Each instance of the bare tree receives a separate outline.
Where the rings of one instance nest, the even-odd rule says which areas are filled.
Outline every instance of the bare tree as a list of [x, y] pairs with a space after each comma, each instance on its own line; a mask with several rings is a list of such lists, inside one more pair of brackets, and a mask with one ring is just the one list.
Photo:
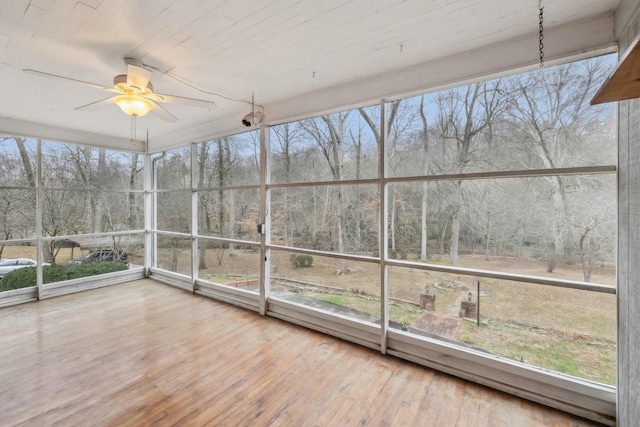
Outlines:
[[[15, 142], [19, 151], [20, 156], [21, 160], [24, 170], [28, 185], [31, 187], [36, 187], [36, 178], [33, 165], [31, 163], [30, 157], [27, 149], [25, 144], [26, 142], [26, 138], [15, 137], [11, 137]], [[4, 137], [5, 140], [10, 138]]]
[[[7, 149], [0, 160], [0, 169], [6, 186], [27, 187], [35, 189], [36, 179], [34, 168], [31, 161], [32, 156], [29, 152], [26, 139], [18, 137], [1, 136], [0, 141], [7, 143]], [[18, 190], [5, 190], [0, 198], [0, 224], [2, 240], [9, 240], [16, 237], [15, 234], [25, 234], [17, 229], [23, 224], [23, 230], [30, 230], [34, 228], [33, 216], [28, 214], [35, 206], [35, 192], [26, 192]], [[14, 143], [18, 151], [17, 156], [10, 154], [12, 150], [8, 147]], [[6, 245], [0, 244], [0, 259]]]
[[[427, 219], [428, 213], [428, 185], [427, 181], [422, 181], [421, 208], [421, 246], [420, 259], [423, 263], [427, 261], [428, 223]], [[425, 111], [424, 100], [424, 95], [420, 97], [420, 101], [418, 111], [421, 120], [422, 126], [420, 134], [420, 139], [422, 143], [422, 163], [423, 167], [422, 172], [425, 177], [429, 172], [429, 146], [428, 123]]]
[[[345, 124], [350, 114], [350, 111], [328, 116], [322, 116], [319, 118], [302, 122], [302, 126], [305, 130], [314, 140], [317, 144], [329, 165], [334, 181], [342, 181], [343, 174], [344, 154], [343, 150], [345, 139]], [[346, 251], [347, 235], [345, 215], [344, 186], [338, 184], [337, 189], [338, 249], [341, 253]], [[347, 261], [342, 259], [342, 265], [340, 271], [341, 274], [347, 274]]]
[[139, 165], [139, 154], [134, 152], [131, 156], [131, 162], [129, 170], [129, 191], [128, 222], [129, 228], [134, 228], [138, 222], [136, 220], [138, 213], [136, 209], [136, 196], [133, 190], [135, 190], [139, 174], [142, 169]]
[[[278, 157], [279, 163], [282, 170], [282, 180], [285, 182], [291, 182], [292, 178], [292, 162], [294, 155], [294, 148], [300, 137], [300, 127], [295, 123], [288, 123], [271, 128], [276, 136], [273, 142], [277, 143], [279, 148], [276, 154]], [[286, 246], [293, 246], [294, 222], [294, 202], [291, 189], [286, 187], [285, 192], [284, 209], [287, 216], [287, 220], [283, 222], [283, 227], [284, 241]]]
[[[574, 156], [579, 157], [581, 131], [589, 122], [597, 121], [601, 110], [589, 106], [588, 101], [595, 88], [606, 76], [606, 68], [601, 62], [594, 60], [587, 60], [544, 69], [515, 77], [509, 80], [511, 92], [513, 94], [509, 117], [517, 132], [523, 139], [523, 148], [530, 150], [540, 162], [540, 166], [547, 168], [569, 167]], [[555, 264], [560, 257], [565, 258], [575, 245], [571, 237], [572, 215], [566, 191], [565, 178], [559, 175], [547, 178], [552, 193], [554, 213], [553, 224], [553, 252], [550, 256], [550, 263]]]
[[[211, 218], [208, 214], [209, 208], [209, 199], [206, 193], [198, 193], [198, 200], [200, 207], [198, 215], [198, 221], [200, 230], [198, 230], [198, 234], [209, 234], [211, 231]], [[205, 187], [205, 174], [209, 150], [209, 146], [207, 142], [197, 145], [198, 169], [198, 188], [201, 189]], [[198, 247], [199, 270], [203, 270], [208, 268], [206, 264], [206, 240], [199, 238]]]
[[[386, 150], [389, 157], [393, 156], [396, 152], [396, 146], [400, 137], [406, 129], [411, 120], [402, 115], [400, 109], [402, 101], [397, 100], [392, 102], [388, 106], [388, 114], [386, 124], [387, 133], [385, 137]], [[396, 247], [396, 193], [394, 184], [389, 186], [390, 197], [389, 206], [391, 207], [389, 228], [390, 236], [390, 248], [395, 251]], [[383, 149], [379, 123], [365, 108], [358, 108], [360, 114], [364, 119], [374, 136], [379, 150]], [[388, 162], [392, 170], [400, 163]]]
[[[491, 125], [493, 120], [503, 112], [506, 104], [502, 88], [501, 79], [490, 82], [482, 82], [470, 85], [461, 89], [455, 89], [443, 92], [437, 97], [437, 103], [440, 113], [438, 127], [443, 142], [451, 140], [454, 151], [450, 173], [457, 174], [464, 172], [469, 163], [473, 161], [477, 154], [491, 144]], [[454, 188], [451, 203], [451, 238], [450, 255], [452, 265], [457, 265], [458, 259], [461, 219], [463, 203], [463, 186], [461, 180], [453, 180]], [[475, 142], [483, 132], [483, 143]]]
[[[228, 192], [229, 217], [228, 220], [228, 238], [235, 238], [236, 217], [235, 198], [235, 190], [231, 189]], [[230, 138], [224, 138], [225, 148], [226, 182], [233, 183], [234, 163], [232, 159], [230, 143]], [[235, 246], [233, 243], [229, 243], [229, 256], [235, 256]]]

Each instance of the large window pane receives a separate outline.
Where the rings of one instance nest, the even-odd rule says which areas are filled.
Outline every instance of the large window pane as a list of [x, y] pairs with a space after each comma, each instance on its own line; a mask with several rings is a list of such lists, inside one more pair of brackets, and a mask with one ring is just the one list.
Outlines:
[[312, 255], [297, 254], [283, 251], [271, 250], [271, 292], [273, 296], [306, 305], [315, 308], [336, 313], [350, 317], [375, 323], [380, 320], [380, 270], [378, 264]]
[[199, 278], [206, 281], [233, 287], [237, 287], [255, 293], [259, 292], [260, 264], [260, 256], [258, 248], [249, 246], [243, 246], [233, 243], [204, 239], [200, 239], [198, 244], [199, 250]]
[[[390, 271], [390, 326], [410, 332], [418, 336], [438, 337], [485, 350], [497, 355], [540, 367], [608, 384], [615, 384], [616, 361], [616, 295], [517, 282], [412, 269], [392, 267]], [[478, 281], [480, 290], [480, 305], [478, 309]], [[477, 324], [479, 309], [480, 325]]]
[[394, 258], [455, 265], [465, 267], [610, 284], [615, 284], [616, 226], [616, 174], [556, 176], [545, 177], [398, 183], [390, 185], [389, 224], [391, 243], [390, 257]]
[[157, 207], [157, 230], [180, 232], [185, 233], [189, 233], [191, 229], [191, 193], [186, 191], [170, 191], [166, 192], [160, 192], [156, 193]]
[[374, 178], [378, 176], [378, 146], [380, 142], [380, 118], [379, 107], [375, 106], [275, 126], [271, 128], [271, 162], [272, 166], [271, 177], [273, 183], [328, 181], [335, 181]]
[[259, 221], [259, 201], [260, 193], [258, 189], [244, 189], [222, 190], [198, 192], [198, 222], [200, 235], [213, 236], [251, 241], [259, 241], [260, 236], [256, 228]]
[[345, 253], [371, 255], [378, 249], [378, 185], [330, 185], [273, 189], [271, 194], [272, 242], [274, 244]]
[[43, 150], [42, 159], [42, 175], [44, 187], [57, 188], [129, 190], [141, 190], [143, 185], [142, 166], [142, 154], [121, 152], [112, 150], [94, 148], [76, 145], [51, 142], [45, 142], [41, 145]]
[[65, 190], [48, 190], [43, 192], [42, 209], [42, 227], [44, 235], [50, 237], [73, 234], [82, 234], [90, 231], [90, 221], [88, 210], [91, 204], [90, 200], [96, 195], [85, 191]]
[[0, 189], [0, 240], [22, 239], [35, 237], [36, 215], [35, 204], [36, 206], [36, 194], [35, 190], [12, 190]]
[[139, 229], [143, 228], [144, 217], [143, 210], [143, 193], [118, 193], [102, 191], [70, 190], [43, 190], [43, 231], [46, 236], [53, 237], [63, 235], [93, 233]]
[[156, 186], [157, 189], [187, 189], [191, 187], [191, 153], [190, 146], [186, 146], [181, 148], [154, 155], [152, 161], [156, 169], [155, 174], [157, 179]]
[[398, 111], [389, 127], [390, 132], [386, 142], [390, 177], [468, 173], [483, 171], [558, 168], [616, 164], [616, 103], [591, 106], [589, 101], [615, 65], [615, 55], [609, 55], [474, 84], [407, 99], [388, 104], [388, 109]]
[[197, 167], [197, 182], [193, 184], [198, 188], [205, 188], [244, 185], [256, 185], [260, 183], [259, 165], [260, 149], [259, 131], [258, 130], [214, 140], [196, 145]]
[[187, 238], [183, 238], [172, 236], [158, 235], [157, 240], [157, 267], [169, 271], [186, 275], [191, 276], [191, 240]]
[[94, 226], [94, 230], [99, 231], [116, 231], [142, 229], [144, 226], [144, 202], [142, 193], [115, 193], [103, 192], [98, 194], [100, 198], [98, 202], [103, 204], [102, 209], [102, 218], [101, 227]]

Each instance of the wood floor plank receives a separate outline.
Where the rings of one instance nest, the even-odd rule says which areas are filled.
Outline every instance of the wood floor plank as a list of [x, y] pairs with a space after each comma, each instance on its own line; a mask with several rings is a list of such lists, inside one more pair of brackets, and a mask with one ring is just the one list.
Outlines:
[[143, 280], [27, 304], [0, 310], [0, 426], [172, 426], [349, 426], [353, 425], [390, 426], [596, 426], [594, 423], [352, 344], [325, 335], [148, 280]]

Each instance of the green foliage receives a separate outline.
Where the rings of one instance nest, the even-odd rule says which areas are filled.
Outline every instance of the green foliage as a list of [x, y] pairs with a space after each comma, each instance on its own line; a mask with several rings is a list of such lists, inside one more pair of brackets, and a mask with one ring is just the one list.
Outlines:
[[478, 328], [474, 322], [464, 321], [461, 326], [456, 337], [458, 341], [483, 348], [493, 353], [536, 366], [587, 379], [612, 385], [616, 384], [616, 377], [615, 340], [604, 340], [588, 335], [578, 335], [574, 336], [555, 333], [553, 329], [543, 329], [529, 328], [507, 322], [490, 322], [484, 323]]
[[[96, 263], [56, 265], [43, 266], [43, 283], [50, 283], [104, 274], [128, 269], [128, 265], [123, 263], [105, 262], [94, 262]], [[10, 290], [36, 286], [36, 267], [26, 267], [6, 274], [0, 282], [0, 292]]]
[[25, 267], [27, 268], [18, 269], [8, 273], [0, 281], [0, 292], [29, 287], [37, 285], [36, 276], [36, 267]]
[[321, 294], [315, 297], [318, 298], [318, 299], [335, 304], [347, 307], [349, 306], [349, 299], [346, 297], [337, 295], [325, 294]]
[[290, 256], [290, 263], [293, 268], [308, 267], [312, 266], [313, 262], [313, 258], [311, 255], [301, 254], [295, 254]]

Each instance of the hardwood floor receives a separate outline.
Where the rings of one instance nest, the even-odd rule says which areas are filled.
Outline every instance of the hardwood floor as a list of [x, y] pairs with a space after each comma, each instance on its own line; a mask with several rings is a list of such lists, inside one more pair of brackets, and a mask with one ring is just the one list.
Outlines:
[[220, 426], [356, 426], [593, 426], [597, 424], [533, 403], [274, 319], [191, 294], [148, 279], [0, 310], [0, 426], [137, 426], [141, 425]]

